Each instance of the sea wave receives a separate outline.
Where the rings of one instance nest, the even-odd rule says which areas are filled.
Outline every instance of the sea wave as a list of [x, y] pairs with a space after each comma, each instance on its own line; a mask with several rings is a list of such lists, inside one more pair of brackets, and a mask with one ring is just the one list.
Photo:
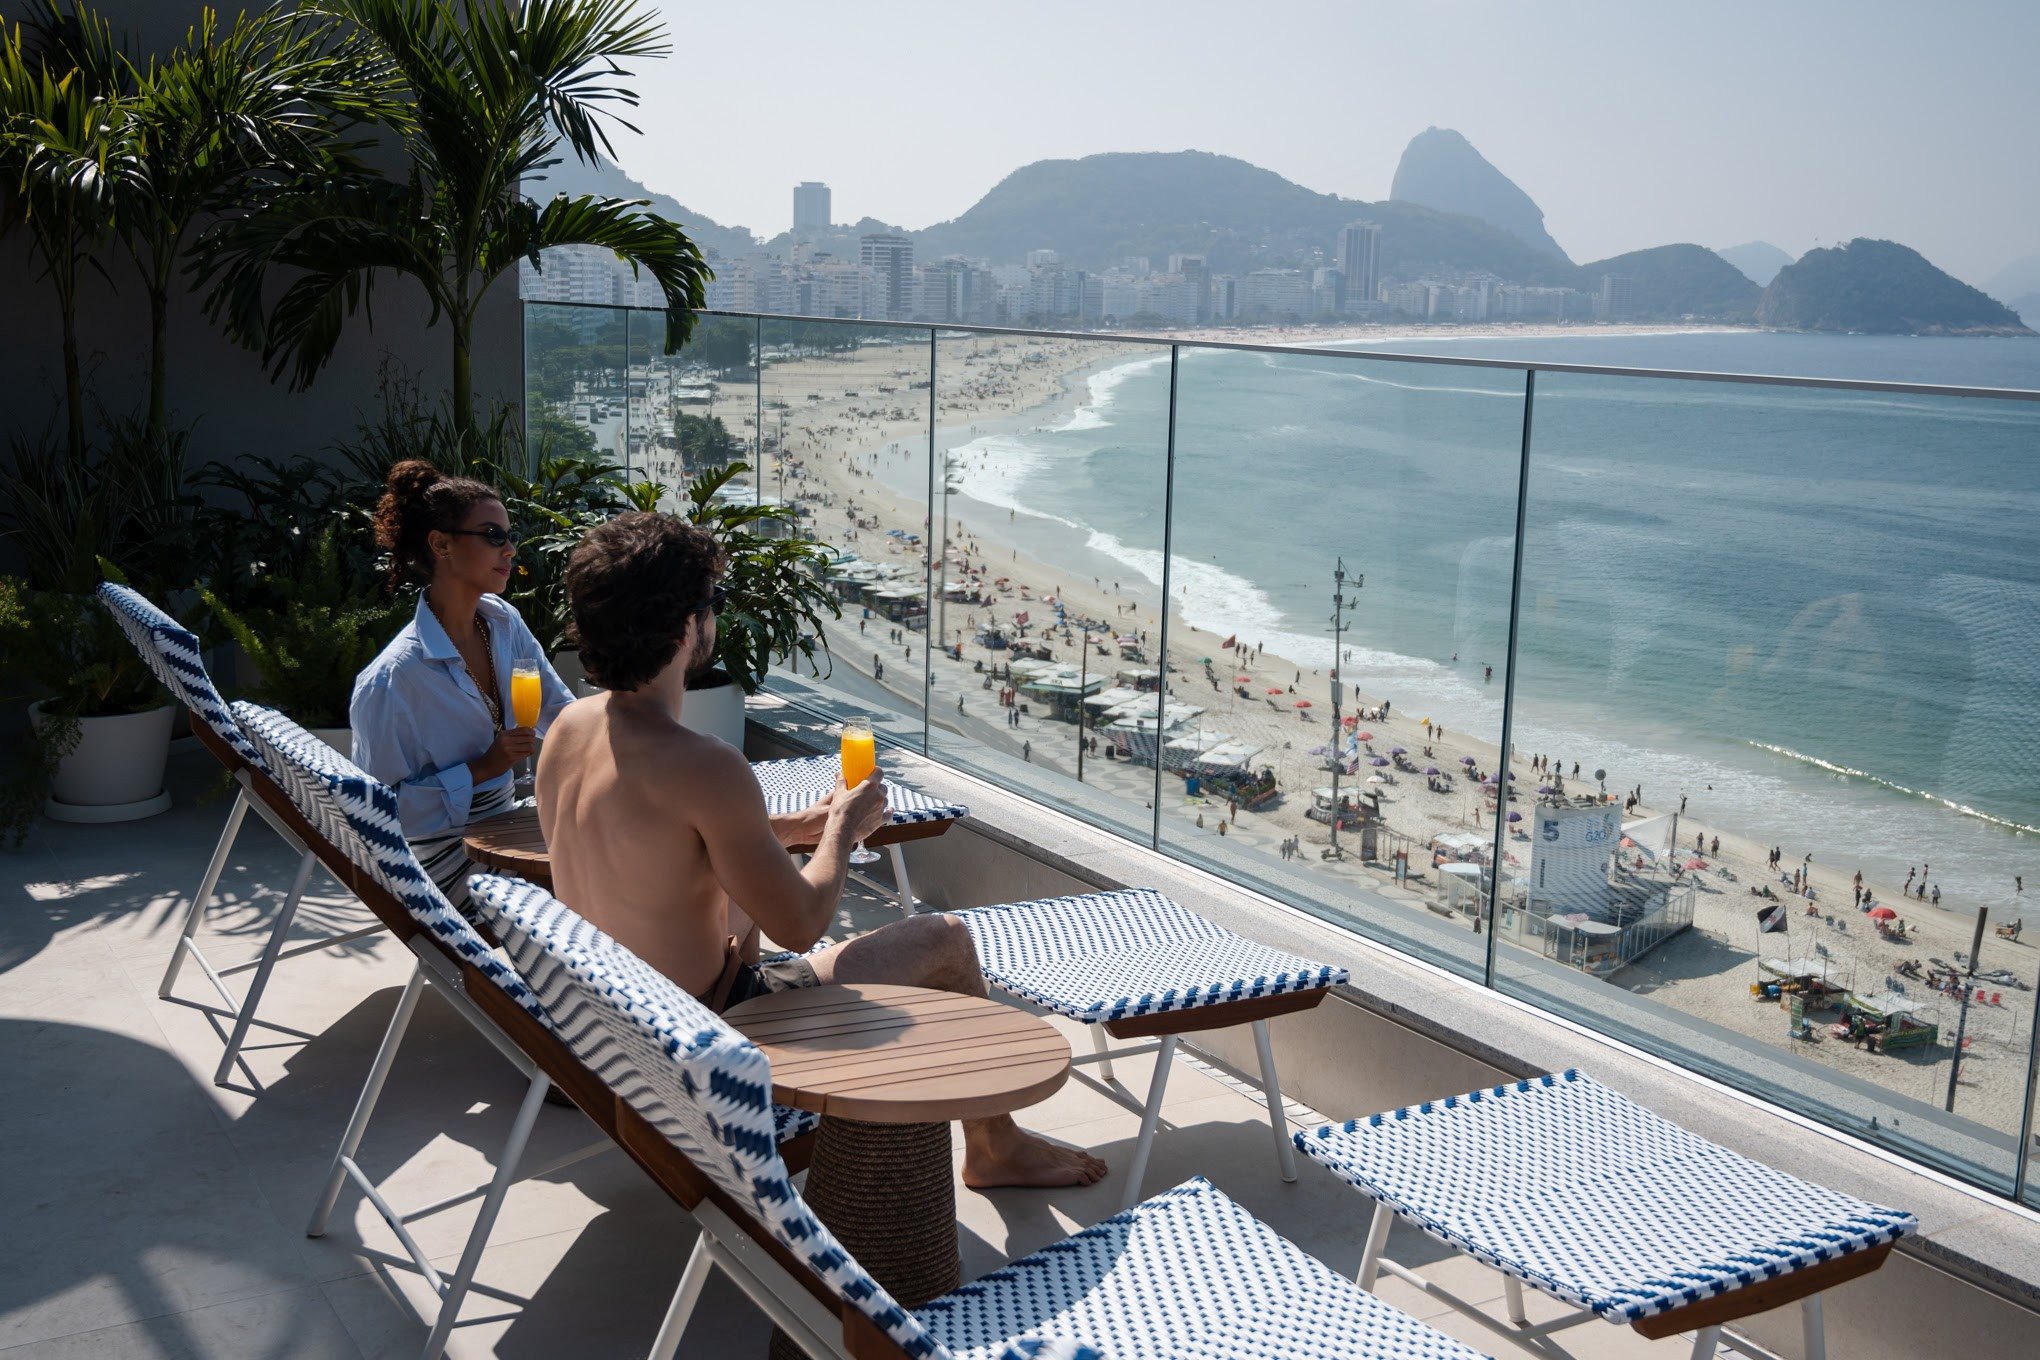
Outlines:
[[2018, 833], [2040, 834], [2040, 828], [1989, 813], [1935, 793], [1906, 786], [1860, 769], [1838, 764], [1782, 746], [1748, 740], [1749, 746], [1847, 778], [1860, 779], [1903, 795], [1941, 806], [1960, 815], [1972, 818]]
[[1134, 374], [1151, 368], [1167, 360], [1167, 353], [1132, 360], [1088, 375], [1086, 382], [1089, 394], [1088, 400], [1076, 408], [1065, 422], [1052, 428], [1054, 432], [1078, 431], [1103, 428], [1112, 423], [1106, 412], [1116, 399], [1119, 388]]

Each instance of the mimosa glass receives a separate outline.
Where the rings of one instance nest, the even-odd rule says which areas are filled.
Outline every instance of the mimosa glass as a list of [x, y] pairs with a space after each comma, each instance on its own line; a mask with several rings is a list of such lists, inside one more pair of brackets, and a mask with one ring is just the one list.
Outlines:
[[[876, 768], [875, 737], [868, 721], [858, 719], [845, 722], [842, 730], [840, 753], [842, 776], [846, 788], [853, 788], [870, 776]], [[850, 863], [862, 865], [876, 862], [881, 856], [866, 848], [861, 839], [848, 857]]]
[[[534, 729], [541, 715], [543, 690], [538, 663], [534, 660], [519, 660], [514, 664], [511, 676], [511, 706], [515, 727]], [[533, 787], [533, 761], [528, 756], [521, 764], [515, 787], [519, 796], [529, 795]]]

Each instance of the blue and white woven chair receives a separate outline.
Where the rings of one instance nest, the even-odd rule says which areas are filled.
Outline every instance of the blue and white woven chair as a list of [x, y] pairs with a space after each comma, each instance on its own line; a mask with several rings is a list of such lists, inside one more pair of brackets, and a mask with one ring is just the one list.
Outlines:
[[[667, 1187], [707, 1182], [690, 1207], [702, 1229], [650, 1355], [671, 1360], [710, 1269], [720, 1266], [811, 1356], [937, 1360], [1007, 1360], [1069, 1354], [1136, 1360], [1212, 1355], [1235, 1360], [1473, 1360], [1475, 1352], [1397, 1311], [1341, 1278], [1255, 1219], [1200, 1176], [910, 1312], [893, 1299], [810, 1212], [774, 1146], [769, 1060], [754, 1045], [631, 953], [531, 883], [480, 876], [471, 881], [472, 899], [585, 1065], [602, 1075], [643, 1129], [633, 1153]], [[684, 1176], [661, 1175], [649, 1141], [660, 1141], [684, 1162]]]
[[[904, 917], [914, 914], [914, 902], [903, 849], [904, 842], [943, 834], [951, 824], [970, 815], [967, 806], [939, 799], [887, 779], [888, 825], [882, 833], [894, 873], [894, 891]], [[775, 815], [793, 813], [808, 807], [834, 788], [842, 771], [838, 756], [812, 756], [757, 762], [752, 767], [766, 798], [768, 813]], [[884, 893], [885, 887], [853, 867], [848, 876], [874, 891]]]
[[[204, 666], [197, 638], [144, 596], [123, 585], [103, 582], [96, 593], [153, 673], [190, 712], [194, 732], [235, 778], [237, 793], [199, 887], [190, 902], [159, 987], [159, 998], [170, 998], [187, 953], [219, 992], [232, 1026], [213, 1081], [225, 1085], [240, 1055], [274, 966], [282, 959], [342, 944], [382, 929], [377, 923], [288, 949], [283, 948], [316, 860], [310, 850], [256, 792], [256, 782], [270, 778], [262, 756], [239, 727]], [[218, 969], [205, 955], [196, 935], [247, 814], [252, 808], [300, 857], [295, 880], [270, 928], [262, 954], [254, 961]], [[244, 996], [236, 998], [224, 981], [228, 975], [253, 970]]]
[[[1268, 1027], [1271, 1016], [1314, 1008], [1331, 987], [1347, 980], [1346, 970], [1258, 944], [1217, 925], [1151, 889], [1138, 888], [969, 909], [954, 913], [972, 935], [985, 979], [996, 988], [1091, 1027], [1095, 1051], [1074, 1061], [1100, 1066], [1098, 1089], [1142, 1116], [1139, 1135], [1128, 1169], [1123, 1204], [1138, 1201], [1173, 1060], [1183, 1034], [1244, 1024], [1252, 1025], [1272, 1135], [1283, 1181], [1296, 1180], [1294, 1159]], [[1145, 1102], [1113, 1083], [1111, 1060], [1149, 1052], [1158, 1054]], [[1151, 1038], [1156, 1042], [1112, 1049], [1107, 1039]]]
[[[1898, 1238], [1917, 1229], [1914, 1217], [1813, 1185], [1712, 1144], [1572, 1070], [1299, 1133], [1296, 1146], [1377, 1202], [1357, 1282], [1367, 1288], [1384, 1268], [1519, 1343], [1538, 1346], [1548, 1335], [1598, 1317], [1656, 1339], [1695, 1330], [1694, 1360], [1713, 1355], [1722, 1324], [1798, 1300], [1807, 1360], [1826, 1360], [1820, 1291], [1879, 1267]], [[1502, 1273], [1511, 1328], [1383, 1254], [1391, 1223], [1397, 1217]], [[1532, 1327], [1524, 1312], [1522, 1286], [1525, 1282], [1577, 1309]]]
[[[447, 1341], [509, 1187], [518, 1181], [550, 1174], [613, 1146], [608, 1136], [542, 1165], [520, 1165], [538, 1115], [556, 1077], [572, 1092], [600, 1089], [599, 1079], [582, 1071], [551, 1033], [547, 1013], [509, 964], [446, 899], [420, 865], [402, 833], [395, 794], [279, 712], [237, 702], [232, 713], [314, 835], [313, 845], [417, 958], [340, 1142], [306, 1232], [321, 1237], [346, 1181], [352, 1181], [398, 1239], [440, 1301], [422, 1357], [437, 1360]], [[526, 1091], [488, 1183], [401, 1213], [390, 1205], [355, 1158], [423, 989], [434, 989], [528, 1080]], [[407, 1224], [478, 1196], [480, 1208], [452, 1278], [441, 1276], [412, 1236]], [[818, 1120], [805, 1112], [775, 1107], [778, 1138], [789, 1141], [812, 1131]]]

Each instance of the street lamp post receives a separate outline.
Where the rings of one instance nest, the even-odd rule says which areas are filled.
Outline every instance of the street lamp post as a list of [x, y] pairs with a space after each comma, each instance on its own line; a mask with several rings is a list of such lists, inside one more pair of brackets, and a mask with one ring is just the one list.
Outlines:
[[[1332, 773], [1330, 818], [1331, 826], [1329, 857], [1337, 860], [1344, 855], [1339, 843], [1341, 808], [1339, 781], [1341, 770], [1341, 753], [1340, 749], [1342, 702], [1344, 688], [1342, 640], [1346, 574], [1341, 556], [1335, 563], [1334, 613], [1332, 617], [1332, 629], [1334, 640], [1334, 659], [1331, 674], [1331, 739]], [[1356, 591], [1364, 585], [1364, 574], [1355, 574], [1353, 580]]]
[[1091, 632], [1087, 619], [1082, 630], [1079, 695], [1076, 706], [1077, 748], [1076, 772], [1078, 780], [1082, 783], [1086, 750], [1085, 723], [1085, 700], [1088, 694], [1088, 657]]

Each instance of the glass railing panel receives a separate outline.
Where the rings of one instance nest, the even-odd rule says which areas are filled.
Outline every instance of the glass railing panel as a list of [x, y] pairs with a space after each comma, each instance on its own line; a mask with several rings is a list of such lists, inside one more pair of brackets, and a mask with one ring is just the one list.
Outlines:
[[678, 509], [685, 503], [687, 485], [703, 470], [752, 459], [757, 409], [757, 381], [754, 352], [755, 323], [745, 318], [699, 316], [686, 341], [672, 354], [665, 353], [666, 319], [662, 311], [642, 309], [629, 312], [623, 412], [626, 418], [623, 434], [631, 479], [654, 482], [662, 488], [661, 508]]
[[931, 748], [948, 762], [978, 771], [1095, 825], [1150, 842], [1154, 769], [1124, 758], [1139, 741], [1133, 711], [1155, 701], [1169, 386], [1168, 348], [1123, 342], [943, 332], [938, 335], [932, 532], [937, 546], [931, 606], [937, 650], [929, 660]]
[[1881, 393], [1539, 372], [1536, 382], [1513, 729], [1517, 776], [1496, 970], [1498, 987], [1794, 1109], [2000, 1191], [2010, 1186], [2025, 1095], [2039, 947], [2024, 925], [2023, 878], [2040, 870], [2040, 499], [2040, 404]]
[[534, 464], [545, 458], [567, 455], [594, 457], [621, 465], [623, 454], [623, 408], [626, 314], [614, 308], [532, 303], [524, 307], [525, 366], [525, 433], [527, 448]]
[[1170, 594], [1170, 725], [1163, 737], [1162, 847], [1376, 939], [1476, 978], [1485, 967], [1485, 905], [1494, 811], [1479, 781], [1497, 765], [1524, 401], [1524, 375], [1510, 370], [1185, 347], [1178, 382]]
[[925, 328], [767, 318], [760, 322], [762, 451], [749, 496], [782, 509], [827, 551], [823, 577], [842, 614], [825, 619], [815, 657], [772, 670], [784, 694], [836, 715], [868, 714], [882, 738], [925, 748], [929, 484], [928, 397], [932, 380], [929, 333]]

